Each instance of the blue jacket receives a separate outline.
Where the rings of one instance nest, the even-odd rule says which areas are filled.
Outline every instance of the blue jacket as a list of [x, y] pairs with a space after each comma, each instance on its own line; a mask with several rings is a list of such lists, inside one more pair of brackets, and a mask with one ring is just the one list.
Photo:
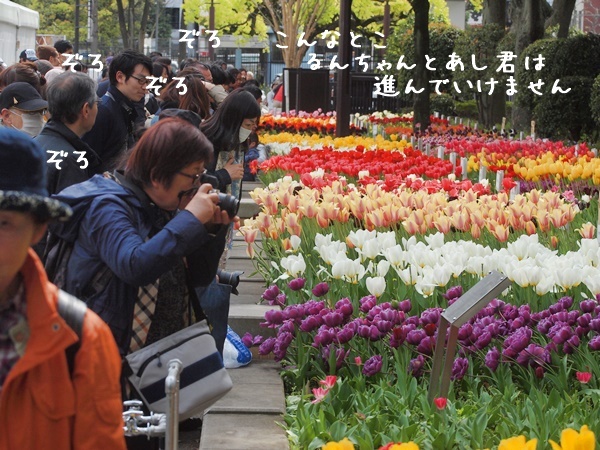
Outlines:
[[[53, 197], [71, 206], [74, 214], [70, 222], [51, 224], [50, 231], [62, 239], [75, 243], [68, 263], [66, 284], [63, 289], [80, 298], [109, 325], [122, 354], [126, 354], [130, 345], [134, 306], [139, 287], [153, 282], [173, 267], [176, 263], [186, 256], [191, 282], [194, 286], [207, 286], [215, 277], [220, 257], [224, 247], [227, 227], [221, 226], [216, 235], [211, 235], [200, 221], [188, 211], [183, 210], [167, 223], [163, 229], [147, 240], [155, 219], [156, 208], [141, 189], [128, 185], [124, 186], [113, 180], [97, 175], [87, 181], [71, 186]], [[95, 275], [103, 272], [110, 279], [97, 284], [107, 287], [99, 292], [90, 284]]]

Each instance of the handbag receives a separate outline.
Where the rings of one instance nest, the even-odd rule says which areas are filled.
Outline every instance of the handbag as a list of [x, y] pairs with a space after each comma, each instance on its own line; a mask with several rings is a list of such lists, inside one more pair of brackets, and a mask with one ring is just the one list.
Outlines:
[[132, 353], [125, 357], [125, 375], [151, 412], [168, 413], [168, 401], [165, 391], [165, 380], [168, 374], [168, 362], [176, 358], [182, 362], [183, 367], [180, 378], [179, 407], [179, 421], [201, 414], [231, 390], [233, 386], [232, 380], [224, 367], [221, 355], [216, 348], [215, 341], [210, 332], [206, 320], [197, 323]]

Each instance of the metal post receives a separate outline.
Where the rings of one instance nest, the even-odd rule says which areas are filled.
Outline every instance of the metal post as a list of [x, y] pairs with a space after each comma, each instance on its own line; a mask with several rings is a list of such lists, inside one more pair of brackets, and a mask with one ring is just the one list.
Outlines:
[[158, 52], [159, 50], [158, 40], [159, 38], [159, 0], [156, 0], [156, 10], [155, 31], [155, 51]]
[[74, 44], [73, 42], [74, 49], [74, 53], [78, 53], [79, 52], [79, 48], [80, 30], [79, 31], [80, 23], [80, 0], [75, 0], [75, 23]]
[[[350, 66], [345, 69], [338, 69], [337, 74], [336, 113], [336, 137], [348, 136], [350, 132], [349, 126], [350, 110]], [[350, 31], [351, 19], [351, 10], [352, 0], [342, 0], [340, 6], [340, 15], [339, 24], [340, 34], [338, 56], [339, 66], [350, 65], [351, 61]]]
[[[209, 9], [209, 29], [214, 31], [215, 27], [215, 13], [214, 0], [211, 0], [211, 1]], [[214, 48], [213, 48], [212, 44], [208, 44], [208, 50], [209, 58], [210, 62], [214, 62], [215, 56]]]
[[167, 417], [167, 425], [165, 439], [165, 450], [177, 450], [178, 446], [179, 405], [179, 388], [180, 376], [182, 369], [182, 362], [178, 359], [174, 359], [169, 362], [168, 374], [165, 380], [165, 391], [168, 398], [169, 406]]

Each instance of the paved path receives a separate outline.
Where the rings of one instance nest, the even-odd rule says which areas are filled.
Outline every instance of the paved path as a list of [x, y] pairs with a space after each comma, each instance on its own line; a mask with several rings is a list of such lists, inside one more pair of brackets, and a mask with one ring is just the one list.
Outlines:
[[[179, 450], [289, 450], [286, 434], [279, 424], [283, 422], [282, 416], [285, 410], [285, 400], [282, 380], [279, 375], [280, 365], [272, 360], [262, 358], [255, 354], [249, 366], [228, 370], [234, 384], [233, 390], [205, 413], [201, 431], [180, 433]], [[257, 304], [265, 288], [264, 279], [256, 275], [252, 276], [254, 269], [252, 262], [246, 254], [246, 245], [242, 237], [238, 235], [234, 240], [227, 263], [227, 271], [244, 270], [238, 288], [239, 296], [231, 295], [229, 325], [241, 336], [246, 332], [267, 336], [271, 330], [258, 326], [264, 320], [264, 313], [273, 307]], [[249, 183], [245, 183], [243, 202], [239, 216], [249, 217], [257, 212], [257, 207], [250, 199], [247, 192], [255, 187]]]

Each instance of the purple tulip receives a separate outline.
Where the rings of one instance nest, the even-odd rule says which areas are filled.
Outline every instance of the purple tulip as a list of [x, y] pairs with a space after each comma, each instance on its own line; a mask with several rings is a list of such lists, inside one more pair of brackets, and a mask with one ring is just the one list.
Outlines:
[[268, 337], [259, 347], [259, 354], [262, 355], [267, 355], [272, 352], [276, 342], [276, 339], [273, 337]]
[[548, 318], [554, 323], [558, 323], [559, 322], [567, 324], [569, 320], [569, 316], [568, 312], [563, 310], [552, 315]]
[[425, 359], [423, 355], [418, 355], [416, 358], [412, 359], [409, 363], [408, 371], [411, 372], [414, 377], [420, 377], [423, 373], [424, 371]]
[[393, 323], [389, 321], [385, 320], [377, 319], [374, 322], [374, 324], [381, 333], [385, 335], [386, 334], [393, 328]]
[[355, 332], [352, 327], [345, 326], [345, 327], [340, 330], [338, 330], [336, 335], [335, 342], [339, 343], [340, 344], [344, 344], [348, 342], [355, 336]]
[[364, 375], [369, 376], [373, 376], [380, 372], [383, 364], [381, 355], [374, 355], [368, 359], [365, 363], [362, 371]]
[[420, 320], [422, 325], [433, 324], [437, 325], [440, 319], [441, 314], [442, 310], [441, 308], [431, 308], [424, 311], [421, 315]]
[[537, 329], [540, 333], [544, 334], [548, 334], [549, 330], [551, 329], [553, 324], [551, 320], [549, 319], [543, 319], [538, 322]]
[[322, 320], [320, 316], [316, 315], [311, 315], [302, 320], [301, 324], [300, 325], [300, 330], [304, 332], [310, 332], [316, 329], [322, 325]]
[[377, 304], [377, 300], [375, 296], [374, 295], [370, 295], [364, 297], [360, 299], [360, 310], [365, 313], [369, 312], [369, 310], [373, 308]]
[[304, 302], [304, 307], [306, 314], [310, 315], [314, 315], [319, 314], [320, 311], [325, 308], [325, 301], [320, 301], [310, 300], [305, 303]]
[[283, 313], [286, 319], [291, 319], [293, 320], [298, 319], [302, 319], [305, 315], [305, 311], [303, 306], [299, 304], [295, 305], [288, 305], [283, 311]]
[[592, 320], [592, 315], [589, 313], [584, 313], [577, 318], [577, 324], [582, 327], [587, 328], [589, 328], [591, 320]]
[[338, 301], [335, 305], [335, 309], [339, 311], [344, 317], [348, 317], [352, 315], [354, 311], [354, 310], [353, 306], [349, 298], [343, 298]]
[[485, 357], [485, 365], [493, 371], [491, 372], [495, 372], [499, 364], [500, 360], [500, 352], [497, 347], [494, 347], [488, 351]]
[[290, 333], [295, 336], [295, 330], [294, 321], [292, 320], [288, 319], [283, 322], [278, 331], [278, 334], [283, 333]]
[[568, 326], [561, 323], [558, 323], [552, 327], [548, 333], [548, 337], [552, 339], [552, 341], [558, 345], [562, 344], [568, 340], [573, 334], [573, 330]]
[[501, 300], [497, 299], [492, 299], [488, 305], [488, 307], [492, 309], [491, 315], [495, 315], [500, 314], [505, 305], [505, 302]]
[[269, 301], [269, 304], [273, 306], [281, 306], [281, 307], [285, 306], [285, 305], [287, 298], [285, 293], [281, 293], [277, 295], [273, 301]]
[[573, 304], [573, 298], [568, 296], [565, 296], [558, 300], [559, 303], [563, 305], [564, 309], [570, 309]]
[[457, 358], [453, 364], [451, 377], [451, 381], [460, 380], [465, 376], [469, 364], [467, 358]]
[[274, 310], [270, 310], [265, 313], [265, 318], [266, 322], [261, 323], [260, 326], [272, 328], [276, 328], [277, 326], [282, 324], [284, 319], [284, 313], [280, 310], [276, 309]]
[[589, 326], [591, 330], [597, 332], [595, 333], [600, 333], [600, 318], [595, 318], [590, 321]]
[[306, 280], [305, 278], [297, 278], [292, 280], [288, 283], [288, 287], [293, 291], [298, 291], [302, 289], [304, 287]]
[[323, 323], [330, 327], [336, 327], [342, 324], [344, 317], [342, 313], [341, 312], [333, 311], [323, 315]]
[[435, 339], [436, 338], [428, 336], [421, 340], [421, 341], [418, 345], [416, 350], [420, 353], [428, 356], [433, 355], [434, 350], [435, 346]]
[[406, 337], [406, 341], [408, 344], [416, 346], [417, 345], [426, 337], [426, 332], [422, 329], [415, 329], [413, 330], [408, 332]]
[[262, 295], [262, 298], [267, 301], [271, 304], [271, 302], [275, 301], [275, 299], [280, 292], [279, 288], [275, 285], [273, 285], [266, 289]]
[[380, 318], [383, 320], [390, 322], [394, 325], [400, 323], [400, 314], [397, 310], [393, 309], [384, 309], [380, 314]]
[[580, 315], [580, 313], [578, 310], [568, 311], [568, 316], [567, 323], [572, 326], [575, 325], [576, 322]]
[[478, 337], [475, 343], [474, 344], [475, 348], [479, 350], [482, 350], [487, 347], [490, 343], [492, 339], [492, 336], [490, 332], [486, 331], [483, 331]]
[[550, 355], [548, 350], [536, 344], [530, 344], [524, 349], [520, 352], [516, 360], [519, 365], [525, 366], [529, 366], [533, 367], [542, 365], [550, 362]]
[[342, 366], [349, 351], [347, 351], [342, 347], [337, 347], [332, 344], [322, 348], [321, 353], [322, 357], [328, 368], [329, 368], [329, 359], [331, 351], [335, 349], [336, 363], [336, 369], [340, 369]]
[[510, 327], [511, 331], [515, 331], [520, 328], [526, 325], [526, 321], [525, 320], [521, 315], [510, 322]]
[[411, 301], [408, 299], [399, 302], [398, 307], [399, 310], [405, 313], [409, 313], [411, 311], [412, 307]]
[[254, 337], [248, 332], [247, 331], [241, 339], [245, 346], [249, 348], [256, 345], [260, 345], [263, 341], [264, 340], [263, 336], [259, 335], [254, 336]]
[[597, 301], [595, 300], [588, 299], [581, 302], [580, 303], [580, 308], [582, 312], [587, 313], [592, 313], [597, 305], [598, 305]]
[[512, 320], [516, 319], [519, 315], [519, 313], [518, 309], [514, 306], [506, 303], [502, 309], [502, 316], [508, 320], [512, 319]]
[[530, 305], [523, 305], [518, 308], [519, 315], [525, 320], [525, 323], [528, 323], [531, 319], [531, 310]]
[[575, 349], [579, 347], [580, 343], [580, 339], [579, 338], [576, 334], [570, 337], [565, 343], [563, 347], [563, 352], [567, 354], [571, 354], [574, 353]]
[[588, 346], [592, 351], [599, 351], [600, 349], [600, 336], [595, 336], [589, 341]]
[[336, 338], [336, 334], [335, 330], [331, 329], [331, 330], [323, 326], [319, 330], [315, 336], [312, 346], [316, 348], [320, 346], [324, 347], [332, 343], [335, 338]]
[[453, 300], [457, 299], [462, 296], [463, 292], [462, 286], [458, 285], [459, 286], [455, 286], [448, 289], [445, 294], [442, 294], [443, 297], [448, 300]]
[[317, 297], [321, 297], [327, 294], [329, 290], [329, 285], [325, 282], [320, 282], [312, 289], [312, 293]]

